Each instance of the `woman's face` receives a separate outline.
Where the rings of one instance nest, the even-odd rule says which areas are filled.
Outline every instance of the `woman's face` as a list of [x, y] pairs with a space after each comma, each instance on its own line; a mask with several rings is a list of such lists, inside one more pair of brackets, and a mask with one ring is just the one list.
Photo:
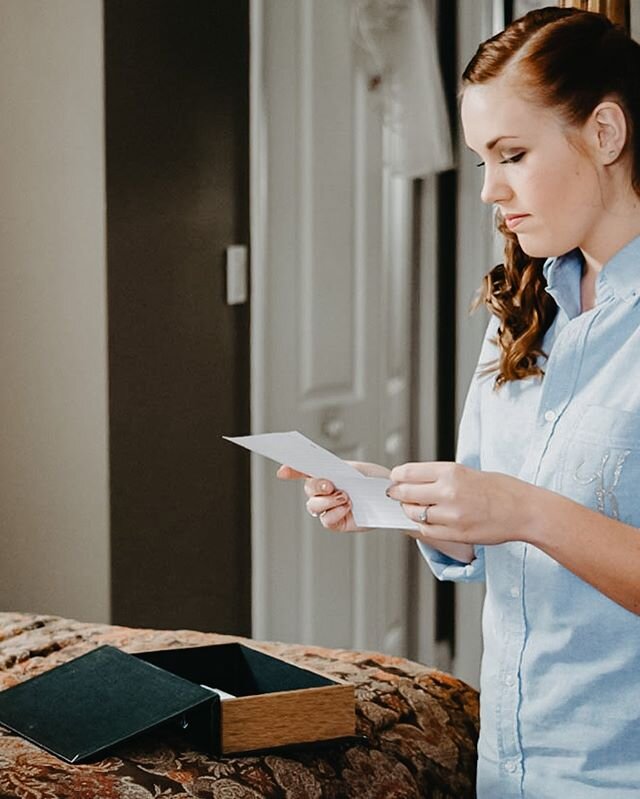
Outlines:
[[[500, 210], [509, 228], [515, 233], [524, 252], [533, 257], [549, 257], [563, 254], [577, 247], [585, 248], [603, 210], [603, 201], [598, 172], [592, 160], [568, 141], [566, 125], [557, 112], [534, 104], [520, 97], [513, 85], [500, 78], [488, 83], [466, 87], [462, 99], [461, 114], [466, 143], [483, 161], [484, 181], [481, 197], [484, 202], [495, 204]], [[575, 131], [574, 136], [581, 137], [580, 132]]]

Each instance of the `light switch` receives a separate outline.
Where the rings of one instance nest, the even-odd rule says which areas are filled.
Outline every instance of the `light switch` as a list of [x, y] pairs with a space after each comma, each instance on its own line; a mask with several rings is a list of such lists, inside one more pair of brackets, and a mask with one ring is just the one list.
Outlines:
[[247, 303], [248, 295], [248, 251], [246, 245], [233, 245], [226, 248], [226, 274], [227, 304], [231, 305]]

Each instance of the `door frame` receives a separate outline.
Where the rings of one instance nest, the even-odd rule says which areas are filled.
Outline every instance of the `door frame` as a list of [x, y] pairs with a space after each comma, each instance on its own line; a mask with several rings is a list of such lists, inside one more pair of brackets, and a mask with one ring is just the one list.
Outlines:
[[[251, 381], [251, 433], [265, 432], [266, 387], [265, 366], [267, 361], [264, 343], [266, 339], [266, 269], [265, 264], [267, 233], [267, 134], [265, 106], [263, 34], [264, 0], [250, 0], [249, 16], [250, 22], [250, 200], [251, 328], [250, 359]], [[251, 593], [252, 635], [255, 639], [263, 637], [266, 626], [265, 606], [267, 593], [265, 584], [266, 562], [266, 509], [265, 484], [257, 459], [251, 457], [251, 534], [252, 578]]]

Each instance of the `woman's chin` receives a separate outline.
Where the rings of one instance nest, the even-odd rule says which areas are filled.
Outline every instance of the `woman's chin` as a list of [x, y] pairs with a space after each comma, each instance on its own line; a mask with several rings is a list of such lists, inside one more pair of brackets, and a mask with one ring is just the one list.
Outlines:
[[539, 240], [536, 240], [536, 237], [524, 234], [525, 235], [517, 235], [518, 242], [520, 247], [527, 256], [534, 258], [544, 258], [551, 257], [549, 250], [549, 242], [545, 243]]

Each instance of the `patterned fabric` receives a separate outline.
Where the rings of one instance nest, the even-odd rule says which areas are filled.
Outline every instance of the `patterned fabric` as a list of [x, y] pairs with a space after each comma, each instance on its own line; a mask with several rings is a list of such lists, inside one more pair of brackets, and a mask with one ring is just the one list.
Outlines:
[[[474, 797], [478, 708], [477, 692], [449, 675], [400, 658], [373, 653], [284, 644], [251, 642], [267, 652], [356, 684], [357, 732], [370, 738], [367, 744], [326, 747], [293, 753], [214, 759], [188, 749], [183, 742], [144, 736], [107, 758], [89, 765], [68, 765], [0, 727], [0, 799], [154, 799], [167, 796], [182, 799], [356, 799], [463, 799]], [[50, 616], [0, 613], [0, 689], [5, 689], [106, 643], [130, 652], [244, 640], [228, 636], [190, 631], [156, 631], [83, 623]]]

